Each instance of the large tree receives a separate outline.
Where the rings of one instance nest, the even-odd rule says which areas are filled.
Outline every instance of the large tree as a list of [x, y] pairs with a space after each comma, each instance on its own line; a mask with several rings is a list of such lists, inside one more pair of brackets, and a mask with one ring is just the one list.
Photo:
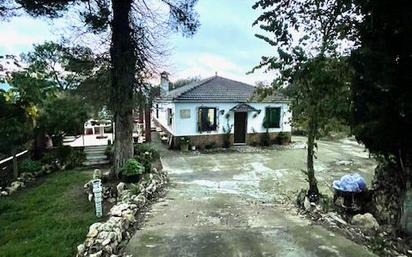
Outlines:
[[342, 39], [350, 35], [351, 29], [345, 24], [354, 18], [352, 6], [348, 3], [338, 0], [260, 0], [255, 3], [253, 9], [262, 9], [262, 13], [253, 24], [259, 26], [263, 31], [263, 33], [255, 35], [277, 49], [277, 55], [269, 57], [263, 56], [259, 65], [253, 69], [264, 68], [277, 71], [280, 76], [272, 83], [278, 87], [290, 87], [289, 93], [294, 120], [304, 125], [308, 135], [307, 148], [307, 168], [306, 173], [309, 184], [308, 194], [315, 196], [319, 194], [314, 167], [315, 150], [317, 147], [316, 140], [319, 136], [319, 132], [326, 127], [332, 117], [340, 116], [348, 110], [347, 99], [349, 88], [347, 84], [348, 80], [348, 71], [345, 67], [345, 59], [341, 57], [346, 42]]
[[[115, 130], [115, 161], [114, 170], [116, 175], [126, 160], [133, 157], [133, 147], [132, 136], [133, 122], [132, 118], [133, 112], [135, 87], [144, 83], [146, 78], [150, 76], [153, 71], [153, 64], [155, 60], [155, 55], [159, 53], [160, 39], [170, 31], [180, 31], [187, 35], [192, 35], [197, 29], [199, 25], [194, 7], [197, 0], [102, 0], [43, 0], [39, 1], [25, 0], [14, 1], [10, 0], [0, 2], [0, 14], [4, 17], [17, 14], [21, 9], [33, 17], [44, 16], [51, 18], [58, 18], [73, 7], [74, 10], [81, 10], [80, 15], [86, 26], [91, 32], [98, 33], [109, 30], [111, 31], [110, 49], [111, 75], [111, 108], [114, 114]], [[164, 17], [164, 9], [168, 10], [169, 18]]]
[[398, 225], [400, 220], [403, 202], [406, 190], [410, 188], [412, 161], [412, 92], [411, 88], [412, 82], [412, 6], [406, 1], [374, 1], [354, 0], [355, 4], [360, 7], [363, 17], [362, 21], [357, 27], [359, 38], [359, 48], [352, 53], [351, 62], [355, 71], [353, 82], [353, 131], [357, 139], [364, 143], [371, 153], [378, 157], [379, 165], [375, 173], [375, 189], [373, 198], [377, 208], [375, 214], [381, 222]]

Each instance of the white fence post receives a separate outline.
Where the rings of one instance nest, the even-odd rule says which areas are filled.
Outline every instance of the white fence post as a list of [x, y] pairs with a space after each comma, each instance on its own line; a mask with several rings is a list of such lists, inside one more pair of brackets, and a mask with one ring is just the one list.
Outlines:
[[95, 201], [96, 215], [98, 217], [102, 217], [103, 213], [102, 208], [102, 190], [101, 181], [100, 179], [96, 179], [92, 181], [94, 197]]

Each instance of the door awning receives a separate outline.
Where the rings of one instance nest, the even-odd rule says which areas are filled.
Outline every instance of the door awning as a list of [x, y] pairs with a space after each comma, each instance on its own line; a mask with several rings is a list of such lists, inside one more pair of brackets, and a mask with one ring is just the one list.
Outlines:
[[237, 112], [258, 112], [260, 111], [251, 106], [245, 103], [240, 103], [238, 104], [232, 108], [231, 107], [230, 111]]

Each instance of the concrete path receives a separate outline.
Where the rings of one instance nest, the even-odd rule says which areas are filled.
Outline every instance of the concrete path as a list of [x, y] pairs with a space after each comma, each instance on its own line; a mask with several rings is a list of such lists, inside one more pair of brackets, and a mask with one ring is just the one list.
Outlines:
[[[151, 212], [147, 216], [145, 226], [133, 236], [126, 248], [127, 253], [137, 257], [161, 257], [165, 256], [176, 257], [236, 257], [275, 256], [283, 257], [328, 256], [351, 257], [363, 257], [374, 256], [366, 248], [329, 231], [320, 226], [310, 225], [308, 221], [297, 215], [282, 202], [289, 194], [281, 194], [287, 187], [292, 191], [303, 183], [299, 170], [304, 165], [302, 158], [305, 154], [304, 149], [290, 149], [282, 151], [271, 150], [260, 153], [170, 154], [163, 159], [164, 165], [170, 174], [171, 185], [165, 198], [154, 204]], [[317, 163], [321, 181], [328, 181], [334, 176], [326, 175], [328, 169], [337, 166], [331, 165], [341, 158], [352, 160], [351, 167], [366, 173], [370, 172], [371, 164], [366, 157], [361, 155], [360, 147], [348, 141], [347, 151], [342, 151], [342, 144], [322, 143], [324, 154], [329, 157]], [[353, 147], [360, 148], [355, 151]]]

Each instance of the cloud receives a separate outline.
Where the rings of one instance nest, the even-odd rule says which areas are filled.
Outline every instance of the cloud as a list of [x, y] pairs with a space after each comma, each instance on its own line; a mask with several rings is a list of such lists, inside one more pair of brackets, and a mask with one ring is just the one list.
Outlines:
[[207, 53], [191, 54], [181, 54], [173, 59], [179, 60], [171, 69], [171, 79], [174, 80], [197, 76], [204, 78], [212, 76], [217, 72], [219, 76], [248, 83], [253, 85], [258, 81], [263, 81], [270, 82], [274, 77], [261, 71], [259, 71], [253, 74], [245, 75], [252, 68], [241, 63], [237, 63], [232, 61], [226, 57], [206, 52]]
[[0, 22], [0, 54], [13, 54], [17, 55], [25, 51], [32, 49], [32, 45], [35, 44], [41, 43], [47, 40], [55, 39], [55, 36], [51, 32], [50, 24], [45, 21], [40, 19], [36, 19], [25, 16], [15, 17], [11, 21], [7, 22]]
[[256, 38], [254, 35], [260, 29], [252, 27], [252, 22], [256, 19], [258, 15], [251, 7], [252, 3], [247, 0], [226, 0], [224, 1], [199, 1], [197, 8], [199, 12], [201, 25], [200, 30], [191, 38], [184, 38], [177, 35], [172, 37], [171, 43], [174, 47], [173, 54], [163, 63], [172, 63], [170, 70], [172, 80], [200, 75], [202, 77], [207, 77], [212, 76], [217, 72], [221, 76], [253, 84], [258, 81], [263, 81], [270, 82], [275, 77], [273, 73], [267, 74], [260, 70], [255, 72], [254, 74], [246, 75], [246, 73], [259, 63], [261, 56], [269, 56], [273, 54], [273, 48], [261, 40]]

